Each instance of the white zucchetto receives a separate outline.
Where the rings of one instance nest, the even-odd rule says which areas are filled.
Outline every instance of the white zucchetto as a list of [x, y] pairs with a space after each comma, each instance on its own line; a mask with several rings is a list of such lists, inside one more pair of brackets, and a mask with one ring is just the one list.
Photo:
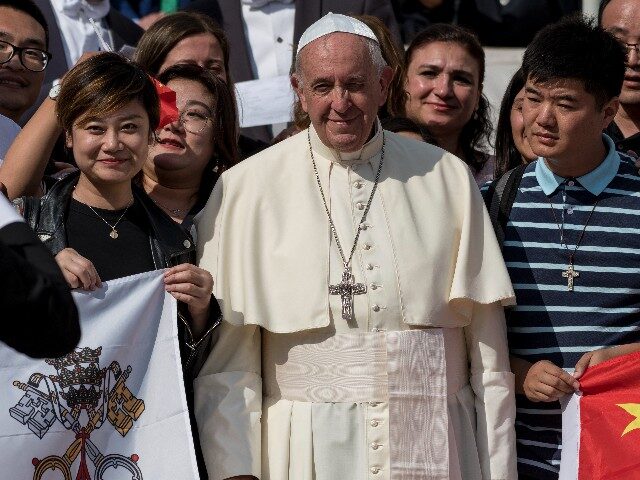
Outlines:
[[376, 43], [380, 43], [373, 31], [363, 22], [352, 17], [340, 14], [335, 14], [330, 12], [307, 28], [307, 29], [302, 35], [298, 44], [297, 55], [308, 44], [323, 36], [333, 33], [340, 32], [353, 34], [365, 37], [375, 41]]

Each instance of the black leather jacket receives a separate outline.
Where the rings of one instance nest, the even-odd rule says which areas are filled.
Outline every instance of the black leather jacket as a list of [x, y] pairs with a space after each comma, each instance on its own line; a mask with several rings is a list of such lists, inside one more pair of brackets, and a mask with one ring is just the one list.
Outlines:
[[[65, 220], [74, 188], [78, 181], [80, 172], [76, 171], [57, 181], [42, 198], [23, 197], [14, 202], [32, 228], [54, 256], [68, 246], [65, 224]], [[190, 236], [159, 209], [140, 187], [133, 185], [133, 196], [146, 214], [148, 233], [153, 262], [156, 270], [185, 263], [195, 264], [195, 246]], [[198, 342], [194, 341], [187, 321], [188, 311], [185, 304], [179, 304], [179, 320], [180, 347], [187, 391], [192, 389], [192, 380], [196, 377], [211, 349], [213, 342], [212, 330], [220, 323], [220, 313], [216, 300], [212, 298], [207, 332]]]

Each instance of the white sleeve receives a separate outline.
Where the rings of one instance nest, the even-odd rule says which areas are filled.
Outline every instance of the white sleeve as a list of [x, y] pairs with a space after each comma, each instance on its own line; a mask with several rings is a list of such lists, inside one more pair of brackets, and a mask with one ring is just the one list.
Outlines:
[[244, 326], [233, 326], [224, 320], [220, 326], [220, 335], [194, 384], [195, 396], [194, 404], [201, 445], [210, 480], [220, 480], [235, 476], [250, 475], [261, 478], [261, 422], [262, 400], [261, 357], [261, 335], [260, 328], [254, 325]]
[[475, 303], [473, 307], [473, 315], [469, 326], [465, 327], [465, 335], [470, 363], [470, 382], [475, 395], [475, 405], [477, 417], [477, 426], [476, 439], [483, 480], [517, 480], [515, 432], [515, 378], [510, 369], [505, 317], [503, 308], [500, 303], [484, 304]]

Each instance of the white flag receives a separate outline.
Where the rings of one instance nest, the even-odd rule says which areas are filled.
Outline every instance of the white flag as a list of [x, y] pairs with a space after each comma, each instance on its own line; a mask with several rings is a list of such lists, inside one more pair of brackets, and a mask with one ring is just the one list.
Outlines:
[[177, 307], [175, 299], [164, 291], [163, 271], [155, 271], [106, 282], [95, 292], [73, 292], [81, 317], [82, 339], [73, 353], [57, 359], [33, 360], [0, 343], [0, 475], [3, 479], [22, 480], [68, 479], [85, 480], [187, 480], [199, 478], [196, 463], [184, 389], [177, 335]]

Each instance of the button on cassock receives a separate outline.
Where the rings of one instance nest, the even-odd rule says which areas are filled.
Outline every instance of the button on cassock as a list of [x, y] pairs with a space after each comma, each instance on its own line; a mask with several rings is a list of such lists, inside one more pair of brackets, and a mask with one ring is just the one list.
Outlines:
[[370, 426], [373, 427], [377, 427], [379, 424], [380, 423], [376, 420], [371, 420], [370, 422]]
[[371, 467], [370, 471], [374, 474], [374, 475], [379, 473], [380, 472], [380, 468], [376, 467]]

